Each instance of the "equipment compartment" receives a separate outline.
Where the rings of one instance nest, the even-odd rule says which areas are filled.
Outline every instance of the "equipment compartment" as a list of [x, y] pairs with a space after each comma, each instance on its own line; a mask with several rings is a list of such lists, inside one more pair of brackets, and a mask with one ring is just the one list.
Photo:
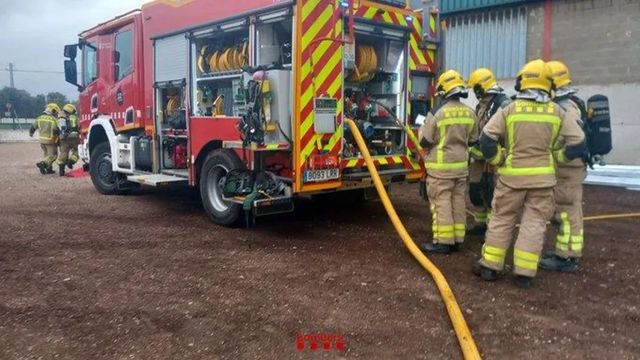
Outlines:
[[[356, 24], [355, 46], [347, 47], [345, 66], [348, 70], [345, 73], [345, 113], [357, 123], [372, 155], [397, 155], [405, 153], [405, 138], [403, 134], [404, 120], [396, 121], [405, 118], [407, 61], [406, 54], [406, 33], [402, 31], [368, 24]], [[354, 139], [346, 127], [345, 129], [345, 143], [343, 149], [343, 155], [348, 158], [359, 157]]]
[[192, 84], [192, 114], [198, 116], [242, 116], [244, 97], [242, 87], [242, 69], [250, 65], [252, 55], [249, 33], [249, 28], [246, 20], [241, 20], [234, 23], [225, 24], [194, 34], [191, 44], [192, 54], [192, 73], [194, 77]]

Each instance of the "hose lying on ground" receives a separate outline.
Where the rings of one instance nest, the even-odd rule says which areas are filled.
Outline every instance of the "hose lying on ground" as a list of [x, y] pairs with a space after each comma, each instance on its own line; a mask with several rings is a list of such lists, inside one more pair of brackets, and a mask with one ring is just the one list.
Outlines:
[[408, 250], [427, 272], [431, 275], [439, 290], [442, 298], [444, 302], [462, 351], [465, 360], [481, 358], [476, 345], [463, 315], [452, 291], [441, 271], [426, 257], [416, 245], [400, 220], [390, 200], [374, 164], [364, 140], [361, 135], [356, 124], [353, 120], [346, 118], [345, 121], [351, 131], [368, 168], [377, 191], [389, 217]]
[[609, 219], [623, 218], [640, 217], [640, 213], [629, 213], [625, 214], [616, 214], [604, 215], [592, 216], [584, 217], [583, 220], [584, 221], [602, 220]]

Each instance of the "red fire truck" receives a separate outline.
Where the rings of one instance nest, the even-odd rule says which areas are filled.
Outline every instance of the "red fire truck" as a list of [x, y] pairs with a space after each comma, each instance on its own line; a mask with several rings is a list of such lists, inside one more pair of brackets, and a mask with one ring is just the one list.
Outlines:
[[90, 170], [92, 182], [101, 194], [120, 194], [139, 184], [154, 186], [182, 184], [198, 187], [207, 213], [217, 224], [230, 225], [257, 216], [294, 210], [292, 197], [340, 191], [345, 195], [371, 188], [371, 179], [353, 138], [343, 121], [346, 116], [357, 122], [381, 175], [387, 183], [419, 180], [423, 173], [422, 165], [415, 158], [406, 130], [416, 127], [414, 119], [430, 110], [437, 44], [425, 41], [435, 30], [435, 14], [428, 14], [426, 32], [421, 13], [412, 10], [401, 0], [231, 0], [158, 0], [80, 33], [78, 43], [65, 46], [65, 72], [67, 81], [78, 86], [80, 93], [81, 153]]

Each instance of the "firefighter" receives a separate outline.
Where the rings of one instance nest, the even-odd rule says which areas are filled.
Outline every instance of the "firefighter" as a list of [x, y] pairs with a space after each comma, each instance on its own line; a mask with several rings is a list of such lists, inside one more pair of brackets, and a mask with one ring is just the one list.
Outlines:
[[78, 119], [76, 115], [76, 107], [72, 104], [65, 104], [62, 109], [59, 120], [60, 137], [59, 144], [59, 153], [57, 161], [59, 168], [59, 172], [60, 176], [64, 176], [65, 172], [65, 166], [72, 170], [74, 164], [79, 160], [78, 150], [77, 150], [79, 134], [78, 133]]
[[[494, 185], [494, 176], [493, 171], [488, 163], [482, 159], [482, 154], [479, 152], [476, 159], [470, 164], [469, 187], [469, 193], [471, 202], [473, 206], [472, 210], [475, 224], [469, 233], [481, 235], [485, 233], [488, 219], [490, 215], [490, 207], [493, 195]], [[506, 106], [510, 101], [498, 84], [495, 76], [491, 70], [486, 68], [479, 68], [471, 73], [468, 83], [469, 87], [473, 89], [475, 95], [479, 102], [478, 103], [475, 111], [478, 122], [478, 131], [481, 132], [484, 126], [497, 111], [499, 109]]]
[[437, 84], [438, 95], [443, 97], [442, 103], [431, 111], [419, 131], [420, 144], [429, 150], [426, 157], [427, 179], [427, 190], [432, 216], [432, 222], [433, 242], [422, 244], [422, 249], [427, 252], [448, 253], [457, 249], [457, 245], [461, 244], [464, 240], [466, 225], [465, 203], [467, 187], [469, 152], [470, 146], [477, 144], [478, 136], [476, 119], [473, 110], [461, 102], [460, 98], [466, 98], [468, 94], [465, 82], [461, 75], [455, 70], [448, 70], [439, 77]]
[[60, 109], [58, 105], [54, 103], [50, 103], [46, 107], [43, 113], [35, 120], [30, 129], [30, 135], [32, 138], [36, 130], [39, 132], [39, 139], [44, 155], [44, 159], [36, 164], [37, 167], [42, 174], [53, 174], [52, 165], [57, 157], [57, 144], [59, 132], [57, 118]]
[[[554, 190], [556, 205], [556, 212], [554, 217], [560, 225], [555, 244], [555, 251], [543, 255], [539, 266], [544, 269], [568, 272], [575, 271], [582, 254], [583, 242], [582, 183], [586, 176], [586, 165], [582, 157], [563, 164], [558, 164], [557, 171], [557, 184]], [[584, 103], [575, 95], [577, 91], [571, 86], [570, 72], [566, 65], [558, 61], [547, 62], [554, 83], [555, 95], [554, 101], [559, 105], [577, 121], [580, 127], [584, 128], [583, 120], [586, 116]]]
[[[491, 165], [497, 166], [498, 179], [492, 205], [493, 211], [482, 250], [482, 257], [473, 268], [475, 274], [488, 281], [496, 280], [498, 271], [503, 270], [506, 253], [510, 246], [516, 223], [520, 220], [520, 228], [515, 242], [513, 256], [516, 285], [525, 288], [532, 286], [537, 270], [547, 222], [552, 216], [554, 211], [553, 188], [556, 184], [556, 161], [562, 163], [581, 157], [585, 147], [585, 136], [576, 119], [550, 100], [552, 82], [547, 64], [541, 60], [535, 60], [526, 64], [518, 73], [515, 88], [517, 93], [515, 101], [498, 111], [485, 126], [480, 137], [480, 145], [482, 152]], [[558, 147], [558, 135], [564, 139], [563, 147]]]

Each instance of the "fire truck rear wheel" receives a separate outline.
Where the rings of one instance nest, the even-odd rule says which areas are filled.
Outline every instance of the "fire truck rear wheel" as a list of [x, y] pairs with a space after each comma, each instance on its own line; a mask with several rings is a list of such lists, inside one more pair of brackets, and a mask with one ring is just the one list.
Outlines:
[[235, 225], [239, 222], [243, 210], [241, 204], [231, 203], [224, 200], [222, 190], [223, 185], [222, 180], [227, 173], [232, 170], [245, 168], [240, 159], [231, 151], [219, 149], [210, 153], [204, 161], [200, 174], [200, 193], [203, 205], [207, 213], [214, 223], [225, 226], [230, 226]]
[[95, 146], [90, 155], [90, 175], [95, 188], [102, 194], [107, 195], [115, 195], [120, 193], [117, 183], [117, 174], [112, 171], [112, 158], [109, 142], [102, 142]]

